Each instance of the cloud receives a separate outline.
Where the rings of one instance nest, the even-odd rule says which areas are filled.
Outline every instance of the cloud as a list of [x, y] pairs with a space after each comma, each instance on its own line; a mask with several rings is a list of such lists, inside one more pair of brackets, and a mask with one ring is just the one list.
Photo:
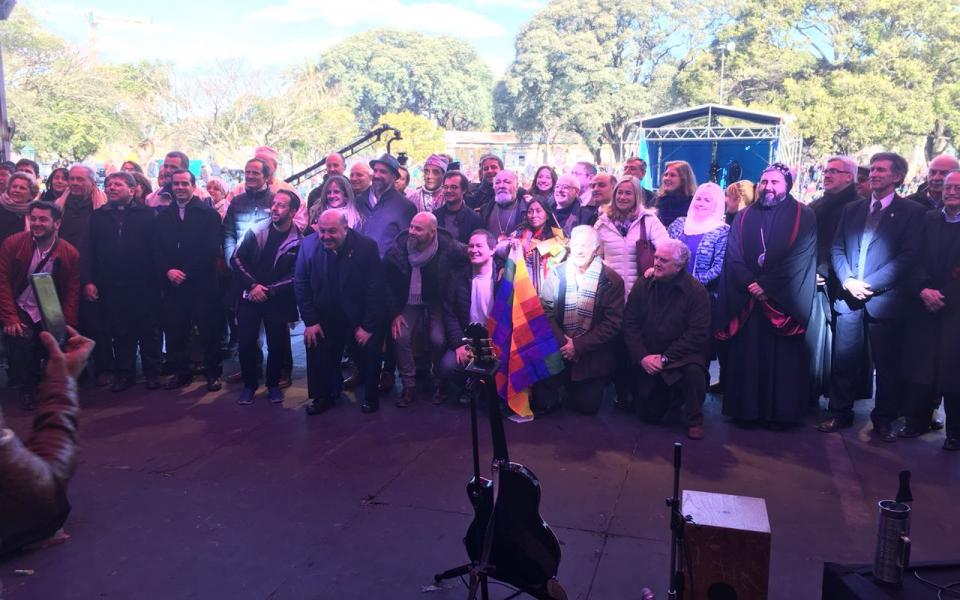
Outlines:
[[514, 11], [538, 11], [546, 6], [546, 0], [474, 0], [474, 5], [478, 7], [487, 8], [508, 8]]
[[[243, 19], [248, 22], [286, 24], [310, 21], [320, 21], [334, 28], [343, 29], [362, 27], [385, 27], [425, 32], [451, 34], [450, 24], [456, 24], [455, 36], [474, 39], [502, 36], [505, 32], [504, 26], [479, 13], [441, 2], [432, 2], [413, 4], [405, 4], [399, 0], [369, 0], [363, 3], [363, 10], [343, 10], [341, 6], [332, 4], [327, 0], [289, 0], [286, 5], [264, 7], [247, 14]], [[532, 0], [519, 0], [522, 4]], [[331, 6], [337, 6], [338, 10], [332, 10]]]

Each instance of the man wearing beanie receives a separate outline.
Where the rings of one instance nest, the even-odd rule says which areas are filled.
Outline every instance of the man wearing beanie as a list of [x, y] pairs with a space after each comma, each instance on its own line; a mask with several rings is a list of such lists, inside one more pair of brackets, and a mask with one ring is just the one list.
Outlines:
[[426, 160], [423, 166], [423, 185], [407, 193], [407, 199], [414, 204], [418, 212], [431, 212], [443, 203], [440, 193], [444, 175], [450, 160], [444, 155], [432, 154]]

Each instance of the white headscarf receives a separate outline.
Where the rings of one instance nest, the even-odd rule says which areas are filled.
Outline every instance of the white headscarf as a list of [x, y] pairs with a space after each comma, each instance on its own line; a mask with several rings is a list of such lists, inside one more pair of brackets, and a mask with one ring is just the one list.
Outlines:
[[[714, 182], [707, 182], [698, 187], [690, 204], [684, 223], [683, 232], [687, 235], [700, 235], [713, 230], [725, 224], [725, 194], [721, 187]], [[707, 197], [712, 204], [713, 211], [707, 216], [697, 215], [694, 207], [697, 197]]]

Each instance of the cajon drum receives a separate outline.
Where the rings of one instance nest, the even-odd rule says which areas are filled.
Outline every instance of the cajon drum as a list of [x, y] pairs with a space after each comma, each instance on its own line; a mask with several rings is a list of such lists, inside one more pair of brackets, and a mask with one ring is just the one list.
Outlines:
[[685, 599], [702, 600], [765, 600], [768, 596], [768, 585], [770, 558], [770, 529], [764, 499], [758, 498], [685, 490], [682, 494], [682, 514], [692, 516], [693, 522], [686, 523], [684, 531], [690, 567], [686, 572]]

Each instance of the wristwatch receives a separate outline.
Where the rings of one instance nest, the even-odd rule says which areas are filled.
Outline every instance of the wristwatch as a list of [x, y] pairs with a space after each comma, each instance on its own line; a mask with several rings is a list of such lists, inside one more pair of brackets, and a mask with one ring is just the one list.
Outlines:
[[661, 366], [666, 366], [669, 360], [667, 356], [661, 353], [660, 358]]

